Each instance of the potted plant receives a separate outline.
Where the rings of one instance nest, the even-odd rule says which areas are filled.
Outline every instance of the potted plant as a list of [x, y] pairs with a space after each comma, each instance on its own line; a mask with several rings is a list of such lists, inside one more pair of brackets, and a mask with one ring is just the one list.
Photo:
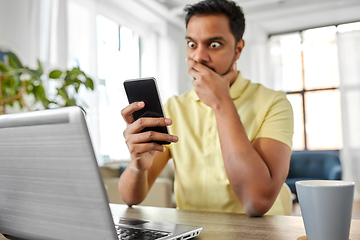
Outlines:
[[[14, 52], [7, 52], [8, 61], [4, 62], [0, 62], [0, 114], [6, 114], [6, 106], [14, 106], [17, 102], [20, 108], [21, 109], [32, 110], [36, 104], [41, 103], [45, 109], [52, 108], [70, 106], [76, 105], [84, 109], [85, 105], [78, 96], [79, 89], [82, 85], [89, 89], [94, 90], [93, 80], [86, 75], [79, 67], [74, 67], [73, 69], [64, 71], [58, 70], [54, 70], [49, 73], [49, 79], [54, 79], [58, 81], [57, 93], [53, 97], [48, 97], [43, 86], [43, 69], [39, 60], [38, 63], [38, 69], [34, 70], [24, 66]], [[25, 95], [29, 95], [33, 96], [33, 101], [30, 103], [24, 100]]]

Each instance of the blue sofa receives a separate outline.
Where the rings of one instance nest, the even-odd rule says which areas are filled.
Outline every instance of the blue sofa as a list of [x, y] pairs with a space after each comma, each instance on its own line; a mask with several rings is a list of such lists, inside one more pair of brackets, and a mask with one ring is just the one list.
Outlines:
[[[293, 152], [291, 156], [290, 167], [288, 176], [285, 182], [287, 183], [293, 193], [296, 194], [295, 182], [301, 180], [314, 180], [318, 179], [323, 180], [342, 180], [342, 169], [339, 157], [335, 154], [327, 152], [320, 152], [304, 151], [302, 152]], [[297, 195], [294, 202], [298, 202]]]

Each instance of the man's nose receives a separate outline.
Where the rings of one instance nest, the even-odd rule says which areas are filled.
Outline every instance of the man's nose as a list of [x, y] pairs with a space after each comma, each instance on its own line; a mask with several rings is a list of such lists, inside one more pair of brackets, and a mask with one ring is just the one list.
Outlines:
[[208, 62], [210, 59], [207, 47], [203, 45], [198, 45], [198, 46], [194, 52], [193, 53], [193, 58], [196, 62], [200, 63], [204, 62]]

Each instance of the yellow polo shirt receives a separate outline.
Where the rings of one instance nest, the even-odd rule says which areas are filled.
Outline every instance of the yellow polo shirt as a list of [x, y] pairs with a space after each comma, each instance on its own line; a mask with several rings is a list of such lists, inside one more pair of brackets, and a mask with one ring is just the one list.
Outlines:
[[[200, 101], [194, 89], [183, 94], [170, 98], [164, 106], [165, 115], [173, 120], [173, 124], [169, 128], [170, 133], [179, 136], [179, 142], [169, 145], [170, 152], [175, 164], [175, 177], [174, 188], [177, 205], [179, 209], [230, 212], [244, 213], [243, 207], [237, 198], [230, 185], [224, 166], [214, 113], [210, 107]], [[271, 90], [259, 84], [255, 84], [243, 78], [240, 73], [230, 89], [230, 93], [237, 109], [249, 140], [251, 142], [256, 138], [263, 137], [275, 139], [292, 147], [293, 125], [293, 115], [292, 108], [284, 92]], [[281, 216], [284, 212], [279, 197], [267, 214], [276, 214]]]

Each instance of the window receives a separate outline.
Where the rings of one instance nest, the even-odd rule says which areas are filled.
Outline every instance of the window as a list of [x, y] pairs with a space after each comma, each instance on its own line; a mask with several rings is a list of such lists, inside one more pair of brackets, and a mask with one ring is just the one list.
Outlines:
[[273, 75], [276, 82], [276, 88], [280, 89], [286, 92], [287, 96], [293, 107], [294, 113], [294, 125], [293, 150], [337, 150], [342, 148], [342, 132], [341, 113], [339, 85], [340, 84], [338, 54], [337, 37], [339, 32], [351, 31], [357, 26], [358, 28], [360, 23], [354, 23], [310, 29], [286, 34], [273, 35], [269, 37]]
[[100, 154], [104, 156], [104, 162], [116, 160], [121, 160], [130, 158], [123, 136], [123, 131], [126, 126], [121, 115], [121, 111], [128, 103], [123, 87], [123, 81], [127, 79], [131, 79], [140, 77], [141, 61], [140, 39], [139, 35], [129, 28], [124, 26], [120, 26], [115, 22], [103, 16], [99, 15], [97, 19], [98, 74], [101, 83], [98, 87], [99, 95], [99, 116], [100, 138]]

